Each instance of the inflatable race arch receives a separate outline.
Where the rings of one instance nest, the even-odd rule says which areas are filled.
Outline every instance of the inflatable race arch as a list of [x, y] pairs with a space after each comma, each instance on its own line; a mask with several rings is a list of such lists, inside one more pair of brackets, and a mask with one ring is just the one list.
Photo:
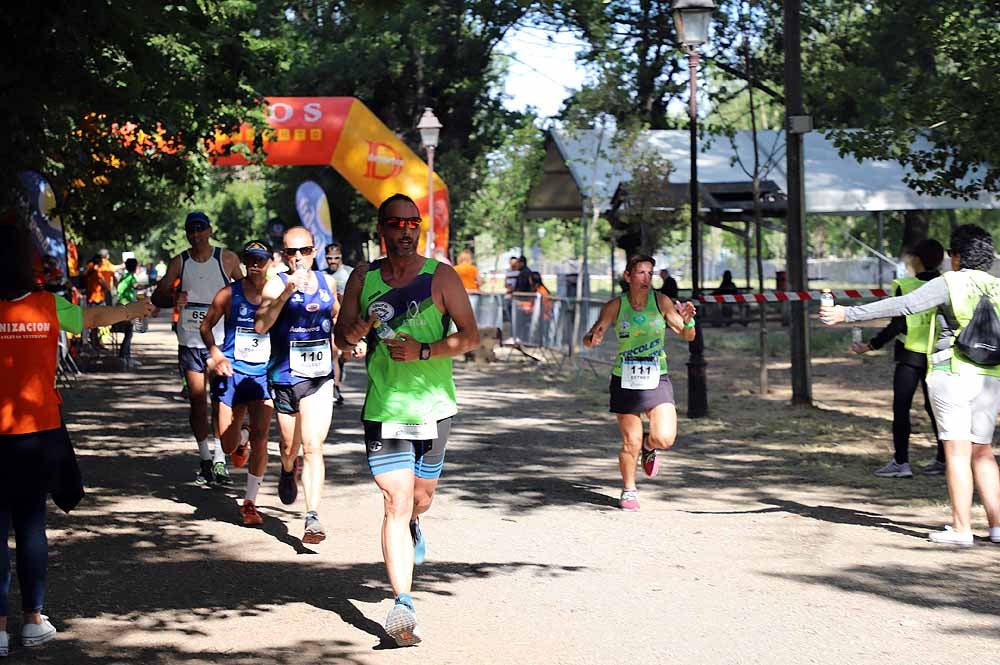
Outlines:
[[[447, 185], [434, 174], [434, 221], [428, 217], [428, 166], [360, 101], [352, 97], [267, 97], [269, 132], [263, 141], [265, 164], [275, 166], [332, 166], [374, 206], [397, 191], [411, 197], [416, 203], [424, 220], [418, 251], [424, 251], [428, 226], [433, 221], [435, 247], [448, 251], [450, 213]], [[218, 151], [228, 145], [253, 145], [255, 136], [253, 127], [245, 124], [237, 135], [218, 137], [214, 149]], [[212, 158], [215, 164], [225, 166], [247, 165], [247, 160], [237, 152]]]

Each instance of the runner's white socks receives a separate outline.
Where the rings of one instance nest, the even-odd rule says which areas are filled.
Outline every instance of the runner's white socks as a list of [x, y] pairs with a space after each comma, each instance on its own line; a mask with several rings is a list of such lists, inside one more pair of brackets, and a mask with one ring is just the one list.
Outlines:
[[218, 438], [214, 438], [214, 462], [217, 463], [222, 462], [224, 463], [226, 459], [226, 455]]
[[212, 460], [213, 456], [208, 444], [208, 438], [201, 440], [197, 441], [200, 457], [203, 461]]
[[246, 488], [245, 499], [255, 503], [259, 489], [262, 483], [263, 475], [259, 476], [256, 476], [248, 472]]

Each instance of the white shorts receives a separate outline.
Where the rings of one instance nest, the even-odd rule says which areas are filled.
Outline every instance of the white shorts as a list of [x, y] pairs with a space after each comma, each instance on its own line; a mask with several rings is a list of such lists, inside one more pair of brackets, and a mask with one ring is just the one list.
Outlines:
[[926, 381], [941, 440], [966, 440], [978, 444], [991, 445], [1000, 406], [1000, 377], [987, 376], [975, 373], [958, 374], [940, 371], [932, 371]]

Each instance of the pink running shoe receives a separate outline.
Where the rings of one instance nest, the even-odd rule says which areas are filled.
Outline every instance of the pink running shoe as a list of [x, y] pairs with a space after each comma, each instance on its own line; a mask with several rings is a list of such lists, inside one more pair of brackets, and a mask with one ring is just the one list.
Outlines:
[[656, 449], [648, 450], [642, 447], [641, 454], [641, 461], [644, 472], [647, 477], [652, 477], [656, 476], [660, 467]]
[[639, 511], [638, 493], [636, 489], [626, 489], [622, 491], [619, 503], [620, 508], [625, 511], [634, 512]]

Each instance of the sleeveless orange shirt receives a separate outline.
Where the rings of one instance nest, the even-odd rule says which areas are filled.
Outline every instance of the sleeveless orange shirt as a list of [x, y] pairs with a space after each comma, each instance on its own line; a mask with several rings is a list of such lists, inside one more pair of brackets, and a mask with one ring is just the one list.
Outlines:
[[25, 434], [54, 429], [61, 427], [60, 397], [55, 388], [57, 349], [60, 329], [54, 296], [46, 292], [35, 292], [17, 301], [0, 301], [0, 416], [0, 435]]

